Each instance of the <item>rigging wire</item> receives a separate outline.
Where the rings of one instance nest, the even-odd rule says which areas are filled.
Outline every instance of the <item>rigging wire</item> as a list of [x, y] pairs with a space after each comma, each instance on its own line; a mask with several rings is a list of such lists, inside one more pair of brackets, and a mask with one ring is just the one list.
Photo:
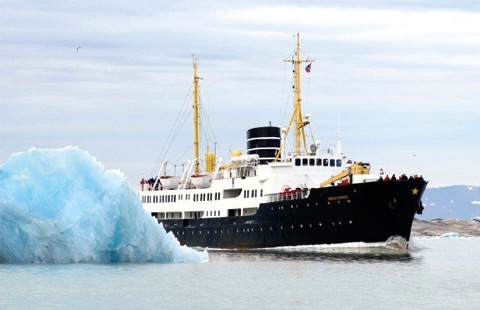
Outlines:
[[181, 108], [167, 137], [166, 142], [163, 147], [160, 153], [150, 174], [151, 175], [155, 175], [156, 171], [159, 171], [160, 165], [164, 160], [168, 152], [176, 138], [179, 134], [180, 130], [184, 125], [189, 114], [188, 111], [191, 109], [186, 109], [187, 103], [190, 102], [191, 92], [193, 87], [193, 83], [192, 83], [188, 92], [185, 98]]

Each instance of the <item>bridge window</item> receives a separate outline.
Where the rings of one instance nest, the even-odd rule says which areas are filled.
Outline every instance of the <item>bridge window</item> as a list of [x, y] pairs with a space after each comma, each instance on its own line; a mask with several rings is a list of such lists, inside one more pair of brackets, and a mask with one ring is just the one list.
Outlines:
[[308, 159], [307, 158], [303, 158], [302, 160], [302, 164], [303, 166], [307, 166], [308, 164]]
[[342, 165], [342, 160], [341, 159], [337, 159], [336, 163], [337, 167], [341, 167]]
[[323, 166], [328, 166], [328, 160], [329, 159], [325, 158], [323, 160]]
[[295, 166], [300, 166], [301, 165], [301, 161], [300, 158], [296, 158], [295, 161]]
[[322, 159], [321, 158], [317, 158], [316, 161], [316, 166], [321, 166], [322, 164]]
[[330, 159], [330, 166], [333, 167], [335, 166], [335, 160], [334, 159]]
[[314, 158], [310, 158], [309, 161], [309, 166], [314, 166], [315, 164], [315, 159]]

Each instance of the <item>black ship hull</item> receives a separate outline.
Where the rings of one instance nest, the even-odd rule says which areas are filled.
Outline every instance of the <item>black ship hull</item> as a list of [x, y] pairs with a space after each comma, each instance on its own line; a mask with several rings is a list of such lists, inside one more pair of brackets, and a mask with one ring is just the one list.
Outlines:
[[236, 216], [217, 218], [178, 220], [160, 220], [167, 232], [172, 231], [182, 245], [207, 248], [255, 248], [342, 243], [349, 242], [382, 242], [393, 236], [401, 236], [408, 242], [415, 213], [419, 213], [423, 208], [420, 200], [427, 184], [423, 177], [400, 181], [381, 181], [310, 189], [308, 198], [265, 203], [261, 204], [256, 214], [249, 216]]

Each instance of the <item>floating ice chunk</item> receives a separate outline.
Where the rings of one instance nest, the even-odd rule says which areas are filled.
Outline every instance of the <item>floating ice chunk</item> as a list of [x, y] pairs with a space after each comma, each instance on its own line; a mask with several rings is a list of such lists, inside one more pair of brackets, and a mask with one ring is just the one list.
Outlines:
[[42, 150], [33, 148], [26, 152], [13, 154], [6, 163], [0, 166], [0, 263], [64, 263], [91, 262], [100, 263], [123, 262], [201, 262], [209, 260], [207, 252], [199, 252], [184, 246], [180, 246], [173, 234], [165, 232], [164, 228], [142, 208], [140, 201], [121, 172], [110, 170], [105, 170], [104, 166], [88, 154], [75, 147], [67, 147], [62, 149]]
[[459, 233], [454, 232], [451, 232], [443, 234], [440, 236], [443, 238], [458, 238], [460, 236]]

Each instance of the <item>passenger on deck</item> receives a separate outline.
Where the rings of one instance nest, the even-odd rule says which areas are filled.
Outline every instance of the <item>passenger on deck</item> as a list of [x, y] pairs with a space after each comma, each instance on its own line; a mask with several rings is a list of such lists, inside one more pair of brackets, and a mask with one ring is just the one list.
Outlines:
[[387, 174], [384, 180], [386, 181], [390, 181], [390, 177], [387, 175], [389, 174]]

